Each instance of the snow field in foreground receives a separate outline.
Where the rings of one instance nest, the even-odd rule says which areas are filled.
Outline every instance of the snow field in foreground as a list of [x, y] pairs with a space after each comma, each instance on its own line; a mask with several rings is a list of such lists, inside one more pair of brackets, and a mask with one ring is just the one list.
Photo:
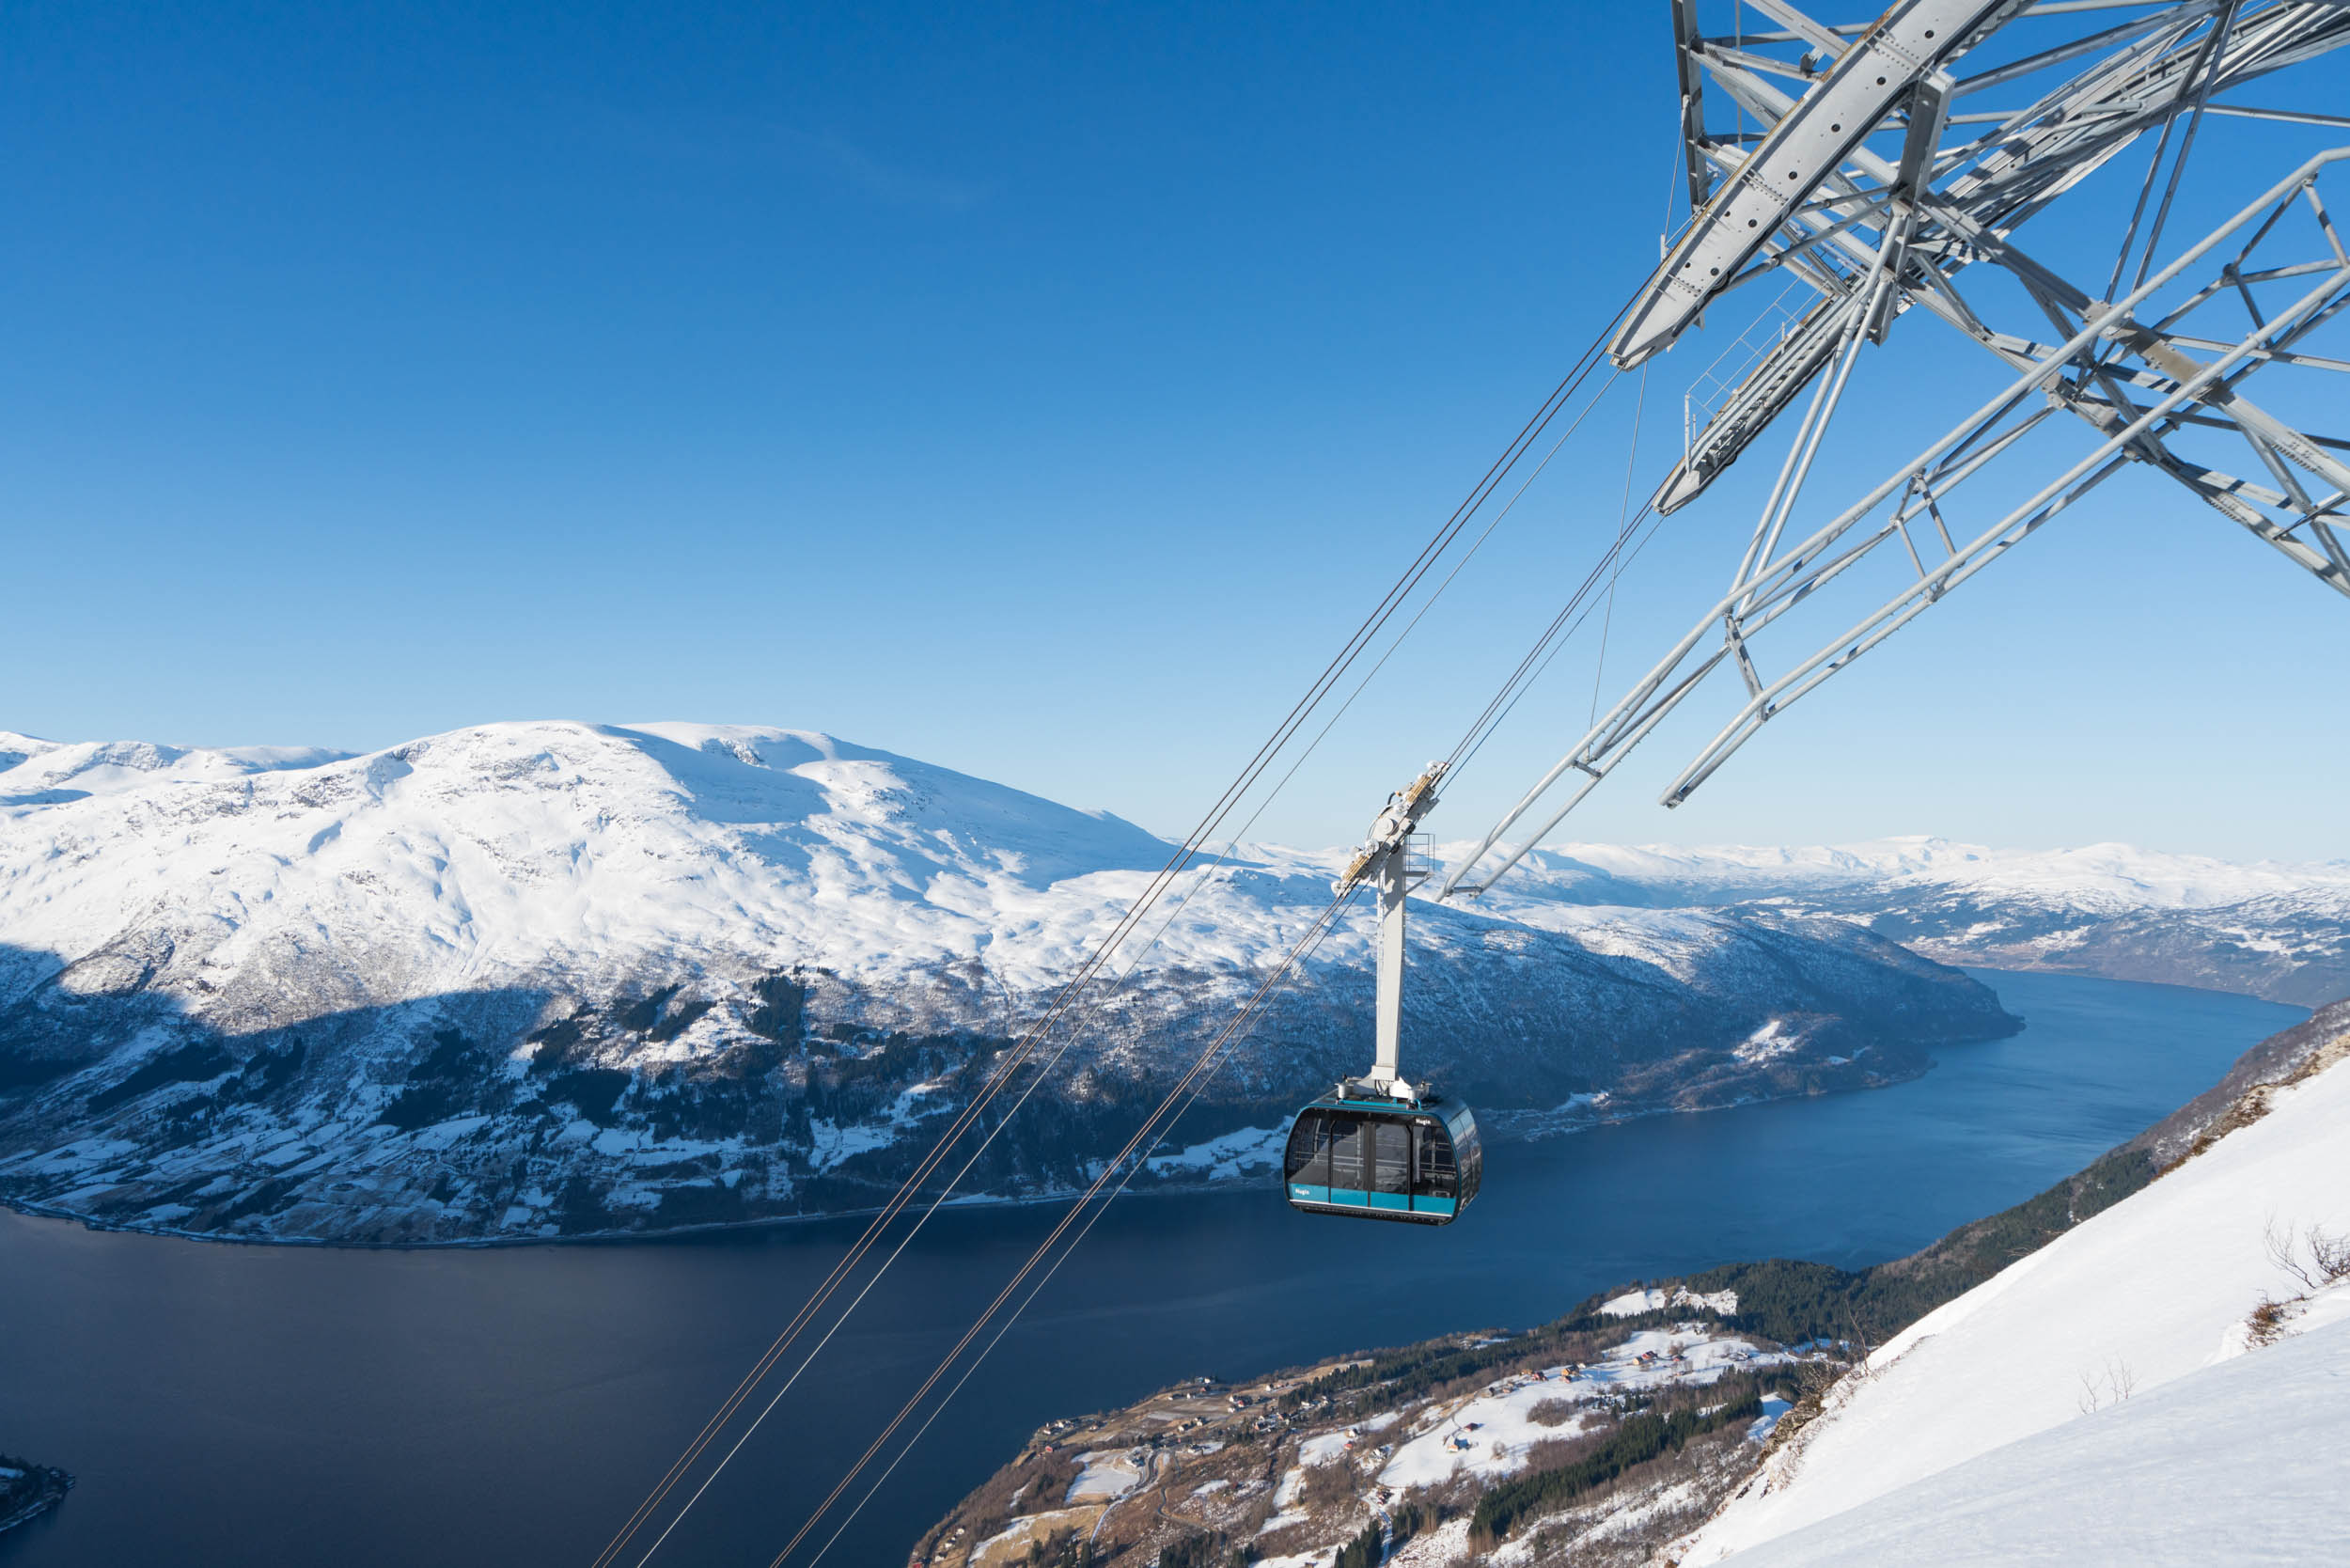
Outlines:
[[1957, 1568], [1986, 1564], [2129, 1565], [2133, 1568], [2203, 1568], [2216, 1563], [2350, 1563], [2350, 1322], [2336, 1322], [2252, 1355], [2191, 1372], [2162, 1388], [2006, 1446], [1736, 1557], [1738, 1568]]
[[[2268, 1114], [1904, 1331], [1871, 1358], [1869, 1375], [1840, 1383], [1826, 1415], [1778, 1455], [1690, 1541], [1682, 1561], [1708, 1564], [1835, 1516], [2029, 1436], [2066, 1427], [2095, 1409], [2137, 1399], [2245, 1350], [2244, 1320], [2262, 1298], [2291, 1299], [2305, 1288], [2270, 1256], [2269, 1233], [2350, 1231], [2350, 1072], [2337, 1067], [2273, 1095]], [[2317, 1301], [2290, 1327], [2311, 1331], [2350, 1309], [2350, 1292], [2336, 1291]], [[2198, 1486], [2191, 1472], [2168, 1472], [2171, 1499], [2184, 1505]], [[2337, 1482], [2350, 1484], [2350, 1465], [2337, 1466]]]

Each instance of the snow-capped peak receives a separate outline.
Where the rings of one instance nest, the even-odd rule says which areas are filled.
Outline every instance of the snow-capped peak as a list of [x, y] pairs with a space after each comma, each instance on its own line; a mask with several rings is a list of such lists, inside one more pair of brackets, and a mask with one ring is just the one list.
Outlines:
[[474, 726], [360, 756], [236, 749], [188, 751], [124, 745], [42, 747], [0, 776], [0, 943], [78, 953], [111, 937], [127, 908], [212, 926], [227, 965], [254, 945], [346, 929], [353, 918], [402, 920], [429, 936], [416, 960], [455, 984], [479, 980], [479, 966], [528, 967], [550, 953], [583, 957], [641, 943], [873, 962], [968, 958], [985, 944], [970, 917], [1068, 880], [1156, 868], [1167, 847], [1134, 824], [811, 731], [671, 723], [622, 727], [545, 720]]

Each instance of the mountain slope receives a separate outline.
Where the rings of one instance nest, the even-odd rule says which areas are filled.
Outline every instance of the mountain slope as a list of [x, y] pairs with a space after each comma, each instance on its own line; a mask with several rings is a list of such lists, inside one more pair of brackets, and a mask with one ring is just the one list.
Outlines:
[[2337, 1564], [2350, 1560], [2350, 1515], [2342, 1508], [2345, 1453], [2350, 1451], [2350, 1322], [2337, 1322], [2259, 1354], [2190, 1372], [2163, 1388], [2013, 1443], [1735, 1557], [1739, 1568], [1969, 1568], [1991, 1562], [2128, 1563], [2138, 1568], [2201, 1568], [2214, 1562]]
[[2236, 1112], [2210, 1124], [2200, 1153], [1903, 1331], [1830, 1393], [1823, 1415], [1764, 1463], [1762, 1472], [1690, 1541], [1682, 1561], [1707, 1564], [1804, 1529], [2021, 1441], [2062, 1429], [2098, 1408], [2132, 1401], [2272, 1341], [2350, 1318], [2350, 1276], [2327, 1279], [2317, 1257], [2350, 1233], [2350, 1142], [2340, 1134], [2350, 1106], [2350, 1005], [2311, 1020], [2317, 1040], [2293, 1082], [2254, 1090]]
[[1930, 838], [1897, 838], [1853, 845], [1783, 849], [1567, 844], [1536, 853], [1513, 877], [1515, 897], [1665, 907], [1761, 905], [1848, 918], [1944, 962], [2010, 968], [2042, 968], [2233, 991], [2313, 1007], [2350, 992], [2350, 863], [2245, 865], [2107, 844], [2048, 852], [2005, 851]]
[[[224, 1234], [395, 1241], [608, 1231], [831, 1210], [874, 1202], [1167, 859], [1169, 846], [1130, 823], [818, 734], [732, 726], [485, 725], [363, 756], [1, 742], [0, 1197], [107, 1222]], [[2015, 1027], [1982, 987], [1845, 923], [1769, 911], [1597, 910], [1539, 899], [1474, 911], [1427, 908], [1414, 926], [1413, 1060], [1482, 1105], [1591, 1118], [1888, 1082], [1924, 1070], [1932, 1046]], [[1198, 886], [973, 1180], [1005, 1195], [1066, 1186], [1123, 1138], [1179, 1056], [1198, 1047], [1324, 905], [1337, 856], [1251, 846]], [[1356, 909], [1214, 1080], [1185, 1137], [1275, 1125], [1283, 1108], [1360, 1058], [1368, 1039], [1369, 913]]]

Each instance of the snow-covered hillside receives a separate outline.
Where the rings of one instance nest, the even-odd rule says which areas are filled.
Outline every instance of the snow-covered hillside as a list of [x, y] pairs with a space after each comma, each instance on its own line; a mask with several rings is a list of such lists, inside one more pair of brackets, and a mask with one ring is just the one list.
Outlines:
[[[25, 804], [0, 827], [0, 943], [86, 955], [119, 935], [127, 917], [200, 933], [212, 969], [260, 986], [211, 1007], [276, 1024], [376, 995], [375, 976], [311, 977], [298, 999], [280, 990], [280, 971], [315, 971], [315, 939], [394, 934], [352, 930], [360, 920], [395, 926], [413, 970], [391, 989], [459, 988], [548, 963], [579, 969], [657, 947], [691, 955], [793, 953], [876, 976], [954, 961], [978, 961], [1013, 989], [1044, 983], [1093, 942], [1095, 915], [1166, 861], [1169, 846], [1117, 817], [1078, 811], [946, 770], [812, 735], [720, 727], [494, 725], [423, 740], [370, 756], [300, 762], [251, 753], [83, 745], [36, 752], [0, 777], [0, 797]], [[1262, 929], [1213, 933], [1196, 922], [1170, 933], [1171, 949], [1199, 960], [1236, 953], [1267, 937]], [[0, 760], [39, 744], [0, 734]]]
[[2336, 1565], [2350, 1560], [2350, 1511], [2343, 1506], [2350, 1439], [2350, 1322], [2337, 1322], [2250, 1356], [2199, 1370], [2160, 1389], [2010, 1445], [1733, 1558], [1739, 1568], [1976, 1568], [1992, 1563], [2114, 1564], [2137, 1568], [2205, 1568], [2223, 1563]]
[[[1768, 1458], [1760, 1472], [1677, 1555], [1684, 1563], [1960, 1560], [1934, 1555], [1958, 1543], [1975, 1548], [1964, 1560], [2250, 1561], [2231, 1520], [2265, 1513], [2265, 1527], [2291, 1522], [2296, 1549], [2258, 1560], [2336, 1561], [2307, 1531], [2345, 1540], [2339, 1500], [2350, 1470], [2321, 1431], [2291, 1419], [2308, 1390], [2279, 1398], [2279, 1386], [2317, 1378], [2336, 1411], [2345, 1395], [2343, 1333], [2350, 1318], [2350, 1009], [2347, 1005], [2319, 1014], [2296, 1080], [2257, 1090], [2176, 1168], [1904, 1330], [1830, 1392], [1823, 1413]], [[2183, 1433], [2215, 1446], [2269, 1426], [2259, 1450], [2305, 1456], [2266, 1470], [2214, 1456], [2251, 1494], [2229, 1498], [2220, 1474], [2176, 1463]], [[2132, 1496], [2152, 1514], [2135, 1528], [2157, 1557], [2140, 1558], [2091, 1531], [2024, 1544], [2033, 1525], [2082, 1532]], [[2220, 1363], [2277, 1356], [2276, 1342], [2324, 1332], [2324, 1341], [2268, 1366], [2237, 1372]], [[2323, 1518], [2303, 1511], [2311, 1451], [2331, 1467]], [[2061, 1462], [2061, 1489], [2028, 1481], [2041, 1466]], [[2019, 1487], [2013, 1517], [1992, 1506], [1998, 1487]], [[2094, 1493], [2099, 1474], [2121, 1491]]]
[[[0, 733], [0, 1197], [117, 1223], [222, 1233], [402, 1240], [621, 1230], [834, 1209], [870, 1202], [1167, 859], [1169, 846], [1130, 823], [818, 734], [717, 725], [484, 725], [366, 755], [50, 744]], [[1983, 988], [1843, 922], [1772, 912], [1598, 909], [1535, 895], [1473, 910], [1428, 909], [1415, 926], [1414, 1059], [1483, 1105], [1615, 1115], [1888, 1081], [1923, 1070], [1930, 1046], [2013, 1027]], [[1337, 855], [1248, 847], [1196, 890], [975, 1180], [1000, 1193], [1065, 1184], [1125, 1135], [1174, 1054], [1197, 1043], [1324, 904]], [[1183, 1130], [1202, 1141], [1275, 1122], [1280, 1107], [1361, 1057], [1368, 1036], [1367, 916], [1327, 940]], [[1164, 1160], [1166, 1180], [1241, 1162]]]
[[1898, 838], [1843, 846], [1782, 848], [1563, 845], [1539, 852], [1513, 875], [1515, 899], [1676, 907], [1757, 903], [1862, 920], [1872, 930], [1945, 962], [2018, 968], [2038, 967], [2227, 989], [2314, 1007], [2350, 993], [2350, 862], [2242, 864], [2107, 844], [2045, 852], [2000, 850], [1930, 838]]

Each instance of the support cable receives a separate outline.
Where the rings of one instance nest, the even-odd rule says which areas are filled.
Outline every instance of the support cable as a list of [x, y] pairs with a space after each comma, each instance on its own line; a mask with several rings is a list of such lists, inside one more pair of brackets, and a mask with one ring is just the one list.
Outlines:
[[[1502, 459], [1498, 460], [1480, 480], [1479, 486], [1473, 490], [1470, 496], [1448, 522], [1446, 528], [1440, 531], [1439, 541], [1432, 541], [1431, 547], [1424, 549], [1421, 556], [1408, 572], [1397, 589], [1391, 589], [1387, 598], [1366, 624], [1369, 629], [1369, 636], [1359, 630], [1355, 639], [1350, 646], [1346, 657], [1348, 663], [1352, 662], [1353, 657], [1360, 652], [1400, 608], [1403, 601], [1434, 567], [1435, 559], [1439, 557], [1465, 527], [1468, 520], [1480, 506], [1484, 500], [1489, 498], [1516, 463], [1555, 419], [1559, 414], [1574, 397], [1588, 379], [1592, 370], [1596, 368], [1600, 362], [1600, 345], [1606, 341], [1606, 332], [1612, 332], [1616, 321], [1621, 321], [1623, 311], [1620, 310], [1610, 322], [1608, 327], [1578, 361], [1576, 365], [1562, 381], [1534, 417], [1529, 419]], [[1397, 649], [1426, 614], [1428, 609], [1458, 575], [1468, 559], [1491, 534], [1493, 530], [1515, 505], [1526, 490], [1548, 464], [1551, 459], [1564, 443], [1579, 427], [1607, 388], [1604, 385], [1600, 393], [1592, 399], [1552, 446], [1533, 473], [1521, 484], [1502, 510], [1478, 537], [1469, 549], [1454, 565], [1429, 598], [1398, 635], [1394, 642], [1357, 684], [1338, 711], [1309, 744], [1306, 750], [1283, 776], [1280, 781], [1275, 785], [1272, 794], [1277, 794], [1281, 787], [1287, 783], [1290, 777], [1293, 776], [1297, 769], [1328, 732], [1330, 729], [1352, 704], [1371, 680], [1392, 655]], [[1302, 943], [1300, 948], [1293, 949], [1276, 974], [1244, 1010], [1240, 1017], [1220, 1035], [1211, 1051], [1220, 1048], [1224, 1042], [1230, 1039], [1252, 1019], [1257, 1008], [1275, 984], [1298, 962], [1304, 948]], [[820, 1516], [836, 1500], [840, 1492], [853, 1482], [854, 1477], [870, 1461], [871, 1456], [870, 1452], [865, 1459], [861, 1460], [835, 1491], [819, 1509], [816, 1515], [812, 1515], [808, 1523], [785, 1549], [776, 1560], [779, 1564], [796, 1547], [800, 1541], [804, 1539], [807, 1529], [812, 1528], [816, 1517]], [[974, 1325], [970, 1332], [950, 1355], [947, 1363], [943, 1363], [939, 1371], [916, 1397], [916, 1403], [926, 1394], [938, 1376], [943, 1376], [948, 1365], [950, 1365], [954, 1356], [959, 1356], [963, 1350], [983, 1326], [988, 1317], [995, 1311], [1004, 1298], [999, 1296], [998, 1301], [990, 1307]], [[1326, 928], [1326, 922], [1335, 916], [1345, 900], [1340, 899], [1318, 919], [1316, 930], [1310, 933], [1312, 943], [1318, 944], [1320, 937], [1320, 931]], [[1080, 1200], [1064, 1221], [1064, 1227], [1091, 1199], [1093, 1194], [1091, 1190]], [[894, 1421], [879, 1441], [885, 1444], [887, 1438], [910, 1413], [913, 1406], [910, 1403], [907, 1412], [901, 1412], [899, 1421]], [[1007, 1293], [1015, 1290], [1021, 1278], [1025, 1278], [1034, 1266], [1034, 1259], [1006, 1289]], [[1332, 671], [1325, 671], [1325, 679], [1315, 695], [1317, 701], [1320, 696], [1324, 695], [1334, 682], [1331, 679]], [[752, 1422], [754, 1429], [760, 1420], [763, 1420], [766, 1411], [773, 1409], [775, 1403], [782, 1397], [780, 1391]], [[1200, 1070], [1199, 1064], [1195, 1064], [1193, 1071], [1185, 1075], [1184, 1083], [1188, 1085]], [[734, 1449], [728, 1450], [728, 1459], [742, 1446], [742, 1442], [747, 1439], [747, 1431], [743, 1439], [738, 1439]], [[1334, 660], [1334, 671], [1342, 675], [1344, 666]], [[1115, 1160], [1111, 1166], [1105, 1168], [1103, 1179], [1105, 1180], [1110, 1170], [1118, 1168]], [[1285, 741], [1295, 732], [1295, 726], [1291, 726], [1288, 734], [1281, 738]], [[939, 1200], [933, 1200], [930, 1209], [934, 1210]], [[1617, 548], [1621, 548], [1622, 536], [1620, 532]], [[1146, 1121], [1144, 1131], [1150, 1130], [1151, 1122]], [[902, 1251], [905, 1243], [901, 1242], [897, 1251]], [[869, 1281], [866, 1289], [870, 1291], [872, 1282]], [[894, 1251], [891, 1255], [891, 1262], [898, 1254]], [[1310, 711], [1302, 704], [1301, 711]], [[1260, 814], [1263, 808], [1261, 803], [1258, 808]], [[705, 1490], [710, 1482], [705, 1481], [703, 1485]], [[1255, 822], [1255, 815], [1251, 815], [1250, 823]], [[1055, 1238], [1058, 1236], [1060, 1230], [1057, 1229]], [[1155, 1121], [1158, 1113], [1154, 1112], [1152, 1120]], [[1229, 844], [1226, 852], [1229, 855], [1230, 852]], [[725, 1460], [721, 1459], [720, 1467], [724, 1466]], [[1100, 1185], [1101, 1181], [1097, 1180], [1096, 1188]], [[864, 1293], [861, 1292], [858, 1299], [861, 1300]], [[1252, 785], [1254, 781], [1253, 776], [1249, 780]], [[1202, 1061], [1206, 1061], [1209, 1058], [1203, 1057]], [[856, 1303], [852, 1302], [852, 1310]], [[1261, 757], [1267, 755], [1261, 751]], [[885, 1261], [884, 1269], [888, 1265]], [[1271, 795], [1266, 798], [1269, 804]], [[1178, 1093], [1183, 1086], [1179, 1085]], [[1024, 1092], [1023, 1103], [1026, 1096]], [[878, 1444], [876, 1449], [871, 1451], [878, 1451]], [[1122, 1190], [1123, 1182], [1120, 1184]], [[671, 1521], [673, 1529], [675, 1521]], [[1163, 1102], [1162, 1109], [1166, 1108]], [[1258, 769], [1259, 774], [1263, 770]], [[1296, 716], [1295, 710], [1292, 716]], [[927, 1212], [923, 1217], [927, 1218]], [[687, 1506], [691, 1506], [690, 1500]]]
[[[1583, 622], [1576, 613], [1602, 572], [1609, 570], [1609, 601], [1611, 607], [1616, 575], [1622, 570], [1624, 543], [1630, 532], [1652, 510], [1645, 504], [1638, 517], [1626, 519], [1632, 475], [1644, 416], [1647, 367], [1644, 362], [1636, 402], [1630, 452], [1627, 458], [1625, 489], [1617, 536], [1581, 585], [1468, 728], [1447, 759], [1447, 777], [1455, 782], [1490, 735], [1506, 718], [1527, 688], [1539, 677]], [[1664, 227], [1668, 229], [1676, 185], [1674, 171], [1668, 167], [1663, 204]], [[1660, 249], [1669, 250], [1669, 239], [1661, 239]]]
[[[978, 1161], [1042, 1084], [1047, 1080], [1074, 1042], [1074, 1032], [1065, 1034], [1052, 1055], [1022, 1089], [1018, 1097], [927, 1206], [814, 1347], [776, 1391], [744, 1433], [726, 1452], [639, 1560], [637, 1568], [643, 1568], [669, 1535], [776, 1405], [857, 1309], [882, 1278], [915, 1239], [948, 1196], [957, 1189]], [[1113, 984], [1109, 992], [1090, 1005], [1095, 1011], [1119, 996], [1192, 899], [1208, 886], [1214, 873], [1230, 860], [1247, 833], [1305, 759], [1301, 758], [1257, 807], [1246, 823], [1227, 841], [1223, 850], [1178, 901], [1143, 949]], [[1330, 729], [1327, 724], [1305, 752], [1308, 757]], [[1125, 1184], [1122, 1180], [1118, 1190], [1122, 1191]], [[1312, 948], [1305, 954], [1309, 960]], [[1331, 928], [1324, 926], [1323, 935]]]
[[[1487, 710], [1455, 747], [1447, 773], [1448, 779], [1457, 778], [1509, 717], [1515, 706], [1577, 633], [1596, 606], [1588, 602], [1605, 578], [1612, 582], [1611, 573], [1620, 573], [1663, 521], [1645, 504], [1604, 554], [1556, 617], [1538, 637], [1487, 706]], [[1631, 535], [1645, 523], [1650, 525], [1650, 532], [1628, 556], [1624, 548]]]
[[1513, 494], [1379, 658], [1278, 781], [1265, 803], [1281, 792], [1390, 660], [1481, 546], [1544, 470], [1567, 440], [1571, 438], [1615, 383], [1612, 377], [1588, 403], [1545, 454], [1542, 462]]
[[[1256, 784], [1341, 679], [1424, 580], [1480, 509], [1603, 361], [1605, 342], [1630, 306], [1628, 299], [1372, 610], [1114, 928], [1056, 996], [1052, 1004], [1021, 1038], [840, 1261], [596, 1559], [593, 1568], [610, 1568], [790, 1347], [879, 1242], [884, 1231], [904, 1211], [963, 1137], [1058, 1026], [1084, 1018], [1076, 1003], [1084, 991]], [[947, 1196], [942, 1190], [922, 1213], [925, 1219]]]
[[1581, 625], [1587, 600], [1621, 559], [1630, 532], [1653, 516], [1653, 508], [1644, 504], [1599, 558], [1552, 621], [1545, 627], [1448, 757], [1447, 779], [1456, 779], [1547, 663]]
[[978, 1317], [911, 1397], [772, 1560], [768, 1568], [779, 1568], [908, 1419], [1068, 1231], [1085, 1209], [1104, 1193], [1113, 1176], [1138, 1149], [1148, 1150], [1163, 1135], [1160, 1121], [1207, 1072], [1226, 1044], [1248, 1023], [1267, 997], [1350, 899], [1352, 890], [1332, 900], [1263, 981], [1239, 1013], [1210, 1043], [1049, 1234]]
[[[1093, 1227], [1146, 1162], [1139, 1158], [1125, 1168], [1125, 1172], [1104, 1200], [1096, 1206], [1075, 1237], [1060, 1252], [1019, 1303], [1006, 1315], [995, 1333], [933, 1407], [883, 1473], [868, 1488], [822, 1547], [810, 1559], [808, 1568], [815, 1568], [915, 1447], [1061, 1266], [1081, 1247]], [[1193, 1088], [1167, 1124], [1167, 1133], [1195, 1104], [1206, 1087], [1205, 1077]], [[1337, 922], [1325, 924], [1292, 966], [1303, 970]], [[1246, 1011], [1236, 1027], [1235, 1044], [1246, 1035], [1261, 1010]], [[1211, 1063], [1207, 1076], [1212, 1077], [1224, 1062], [1220, 1059]]]
[[[1075, 1041], [1074, 1032], [1065, 1032], [1051, 1055], [1025, 1085], [1015, 1100], [921, 1212], [822, 1337], [786, 1378], [638, 1560], [637, 1568], [643, 1568], [759, 1428], [845, 1325], [885, 1276], [1042, 1083], [1048, 1079]], [[1090, 1006], [1095, 1011], [1119, 996], [1186, 906], [1233, 854], [1234, 841], [1228, 841], [1226, 848], [1176, 903], [1147, 944], [1105, 995]], [[1250, 826], [1271, 800], [1270, 794], [1249, 820]]]
[[[1618, 549], [1632, 526], [1630, 499], [1643, 419], [1648, 365], [1643, 363], [1637, 390], [1633, 431], [1626, 461], [1623, 493], [1620, 504]], [[1595, 725], [1607, 646], [1612, 626], [1612, 613], [1621, 569], [1621, 564], [1610, 573], [1599, 649], [1595, 664], [1590, 713], [1587, 725]]]
[[[1490, 736], [1506, 724], [1514, 708], [1533, 687], [1568, 645], [1593, 610], [1588, 605], [1557, 641], [1498, 714], [1493, 724], [1459, 765], [1465, 768]], [[1628, 551], [1618, 552], [1610, 570], [1615, 576], [1628, 570], [1661, 527], [1664, 518], [1646, 507], [1632, 521], [1636, 531], [1645, 524], [1646, 529]]]
[[[1208, 826], [1221, 818], [1213, 811], [1190, 841], [1162, 869], [1118, 926], [1061, 990], [1051, 1006], [1009, 1052], [861, 1235], [715, 1412], [595, 1560], [595, 1568], [609, 1568], [727, 1424], [872, 1248], [885, 1230], [944, 1162], [952, 1147], [979, 1120], [1069, 1009], [1080, 987], [1095, 974], [1189, 860]], [[686, 1510], [706, 1491], [714, 1471], [688, 1499]], [[654, 1544], [655, 1550], [679, 1520], [673, 1518]], [[929, 1207], [933, 1210], [946, 1194], [943, 1190]]]

